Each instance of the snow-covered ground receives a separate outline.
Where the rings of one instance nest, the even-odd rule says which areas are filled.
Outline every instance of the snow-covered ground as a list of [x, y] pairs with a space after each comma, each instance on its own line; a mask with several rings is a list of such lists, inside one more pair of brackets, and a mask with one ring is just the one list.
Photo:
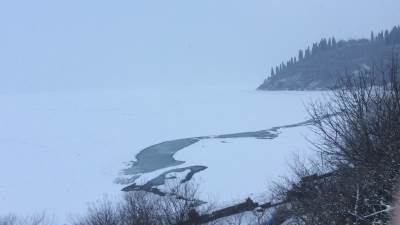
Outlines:
[[244, 200], [250, 195], [258, 197], [257, 195], [267, 192], [271, 182], [278, 181], [281, 176], [288, 174], [290, 160], [294, 159], [294, 154], [306, 155], [310, 154], [310, 148], [306, 148], [308, 143], [304, 136], [310, 135], [310, 131], [308, 127], [296, 127], [298, 128], [283, 129], [280, 134], [276, 139], [268, 140], [261, 140], [253, 138], [233, 139], [226, 139], [222, 141], [218, 139], [212, 139], [203, 141], [187, 148], [177, 153], [175, 158], [187, 162], [181, 167], [192, 165], [205, 165], [209, 168], [195, 176], [197, 181], [199, 179], [201, 191], [200, 193], [201, 199], [215, 201], [222, 203], [238, 200]]
[[[304, 104], [321, 93], [315, 92], [261, 92], [233, 87], [192, 87], [172, 89], [140, 88], [129, 90], [100, 90], [23, 93], [0, 93], [0, 109], [0, 214], [11, 212], [19, 214], [29, 214], [45, 210], [61, 221], [86, 209], [87, 203], [101, 199], [103, 195], [117, 196], [123, 186], [114, 182], [121, 172], [141, 149], [160, 142], [187, 137], [261, 130], [277, 126], [301, 122], [307, 119]], [[251, 193], [257, 194], [266, 190], [270, 181], [276, 180], [288, 171], [287, 162], [294, 152], [307, 151], [305, 136], [311, 133], [304, 127], [282, 129], [278, 138], [271, 140], [260, 140], [252, 138], [222, 140], [214, 139], [203, 140], [178, 152], [174, 158], [187, 162], [181, 167], [193, 165], [206, 165], [207, 169], [195, 175], [196, 179], [201, 181], [202, 196], [224, 201], [231, 201]]]

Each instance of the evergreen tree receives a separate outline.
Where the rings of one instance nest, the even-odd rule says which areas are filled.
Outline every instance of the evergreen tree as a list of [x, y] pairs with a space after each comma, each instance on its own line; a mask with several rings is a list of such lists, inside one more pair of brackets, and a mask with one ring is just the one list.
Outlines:
[[305, 57], [306, 59], [310, 57], [311, 56], [310, 47], [306, 47], [308, 48], [305, 50]]
[[390, 44], [394, 44], [395, 42], [394, 38], [396, 30], [395, 28], [391, 28], [393, 29], [389, 32], [388, 43]]
[[399, 44], [400, 42], [400, 26], [395, 26], [392, 31], [391, 39], [392, 44]]
[[384, 34], [382, 30], [378, 35], [378, 38], [376, 38], [380, 41], [384, 41]]
[[336, 48], [337, 44], [335, 37], [332, 37], [332, 47], [335, 48]]
[[322, 39], [321, 40], [318, 47], [319, 47], [320, 50], [326, 50], [328, 48], [328, 44], [326, 39], [324, 38]]
[[274, 77], [275, 75], [275, 73], [274, 68], [271, 68], [271, 77]]
[[373, 30], [372, 32], [371, 30], [371, 35], [370, 42], [373, 43], [374, 43], [375, 39]]
[[323, 50], [323, 39], [321, 39], [318, 45], [318, 50]]
[[303, 50], [299, 50], [298, 57], [300, 62], [301, 61], [304, 59], [304, 55]]
[[318, 49], [318, 44], [317, 43], [313, 43], [312, 48], [312, 55], [315, 55], [317, 53]]
[[389, 31], [387, 30], [385, 30], [384, 39], [386, 44], [390, 44]]

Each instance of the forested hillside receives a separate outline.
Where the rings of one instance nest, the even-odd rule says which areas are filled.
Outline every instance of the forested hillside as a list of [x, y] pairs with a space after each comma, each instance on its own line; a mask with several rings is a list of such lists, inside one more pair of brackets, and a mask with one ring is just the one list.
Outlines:
[[292, 58], [285, 63], [284, 62], [272, 69], [270, 75], [258, 88], [260, 90], [319, 90], [328, 89], [334, 87], [338, 77], [346, 73], [353, 73], [365, 69], [371, 69], [371, 64], [380, 67], [385, 64], [382, 60], [390, 60], [392, 55], [400, 53], [400, 26], [397, 26], [390, 30], [382, 31], [377, 34], [371, 33], [371, 37], [367, 39], [350, 40], [346, 41], [342, 40], [338, 41], [333, 37], [328, 39], [324, 38], [318, 43], [313, 43], [311, 47], [308, 47], [304, 50], [299, 50], [298, 56]]

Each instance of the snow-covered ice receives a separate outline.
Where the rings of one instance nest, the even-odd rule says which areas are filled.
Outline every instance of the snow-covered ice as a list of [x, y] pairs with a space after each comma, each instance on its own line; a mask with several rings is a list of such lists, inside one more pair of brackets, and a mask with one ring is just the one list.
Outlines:
[[206, 165], [208, 168], [196, 176], [200, 183], [202, 199], [208, 199], [220, 202], [243, 200], [251, 194], [254, 195], [266, 192], [270, 186], [271, 182], [278, 181], [281, 176], [287, 175], [290, 171], [288, 166], [295, 154], [305, 155], [310, 155], [310, 148], [305, 147], [310, 143], [303, 137], [310, 135], [310, 131], [308, 127], [295, 127], [297, 128], [282, 129], [278, 138], [270, 140], [261, 140], [253, 138], [233, 139], [225, 139], [224, 142], [218, 139], [205, 140], [177, 153], [175, 158], [187, 162], [181, 167], [192, 165]]
[[[11, 212], [19, 214], [29, 214], [46, 210], [49, 214], [53, 214], [61, 221], [86, 209], [87, 203], [100, 199], [103, 195], [118, 196], [123, 186], [114, 182], [121, 172], [141, 149], [160, 142], [180, 138], [261, 130], [277, 126], [301, 122], [307, 119], [304, 104], [320, 94], [316, 92], [261, 92], [233, 87], [192, 87], [169, 89], [142, 88], [130, 90], [100, 90], [18, 93], [1, 93], [0, 129], [0, 214]], [[236, 139], [225, 139], [226, 143], [221, 143], [220, 139], [203, 140], [178, 152], [174, 158], [187, 162], [182, 166], [197, 165], [206, 165], [207, 169], [195, 175], [197, 180], [201, 180], [202, 196], [209, 196], [222, 201], [230, 201], [248, 194], [266, 190], [268, 182], [276, 179], [287, 172], [286, 160], [293, 152], [307, 150], [304, 135], [309, 134], [305, 127], [282, 129], [279, 138], [272, 140], [260, 140], [252, 138]], [[153, 173], [160, 174], [161, 170]]]

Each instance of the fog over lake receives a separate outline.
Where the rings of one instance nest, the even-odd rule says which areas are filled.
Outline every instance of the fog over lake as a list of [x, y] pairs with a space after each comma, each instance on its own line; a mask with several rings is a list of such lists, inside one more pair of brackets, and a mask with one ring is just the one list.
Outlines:
[[[63, 223], [71, 216], [85, 212], [89, 203], [107, 196], [117, 201], [124, 191], [143, 190], [162, 195], [170, 183], [192, 180], [200, 186], [199, 200], [206, 202], [213, 200], [226, 204], [243, 200], [249, 197], [268, 196], [268, 186], [290, 172], [289, 161], [297, 154], [304, 157], [315, 154], [308, 140], [314, 138], [310, 128], [307, 105], [328, 93], [321, 91], [257, 91], [256, 89], [270, 73], [270, 69], [298, 54], [299, 49], [303, 49], [324, 38], [336, 37], [338, 41], [370, 37], [370, 31], [377, 32], [398, 25], [400, 18], [400, 1], [396, 0], [318, 0], [300, 1], [296, 0], [244, 1], [233, 0], [171, 1], [154, 0], [146, 1], [84, 1], [18, 0], [0, 2], [0, 220], [3, 212], [30, 215], [44, 211]], [[370, 40], [359, 40], [368, 45]], [[347, 42], [358, 46], [359, 42]], [[277, 82], [285, 82], [285, 76]]]

